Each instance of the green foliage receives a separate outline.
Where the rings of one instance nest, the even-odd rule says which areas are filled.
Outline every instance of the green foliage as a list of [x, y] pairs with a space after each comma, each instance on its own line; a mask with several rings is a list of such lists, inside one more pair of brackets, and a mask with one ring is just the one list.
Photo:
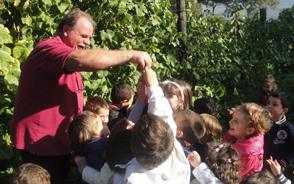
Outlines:
[[233, 10], [234, 12], [235, 7], [241, 5], [244, 7], [247, 13], [248, 18], [249, 17], [255, 14], [259, 9], [264, 8], [270, 8], [274, 10], [278, 9], [277, 8], [277, 5], [280, 3], [279, 0], [232, 0], [227, 3], [226, 2], [226, 6], [225, 15], [230, 15]]
[[288, 23], [292, 23], [294, 18], [294, 3], [292, 7], [293, 8], [284, 8], [279, 14], [279, 15], [278, 19], [283, 21], [284, 20], [288, 22]]

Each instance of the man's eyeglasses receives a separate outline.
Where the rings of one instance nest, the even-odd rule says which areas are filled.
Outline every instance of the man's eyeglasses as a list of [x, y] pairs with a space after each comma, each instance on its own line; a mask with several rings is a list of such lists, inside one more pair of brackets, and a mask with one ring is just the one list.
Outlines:
[[70, 29], [76, 33], [74, 34], [76, 34], [82, 37], [82, 38], [91, 40], [93, 37], [91, 37], [86, 34], [82, 33], [78, 33], [75, 29]]

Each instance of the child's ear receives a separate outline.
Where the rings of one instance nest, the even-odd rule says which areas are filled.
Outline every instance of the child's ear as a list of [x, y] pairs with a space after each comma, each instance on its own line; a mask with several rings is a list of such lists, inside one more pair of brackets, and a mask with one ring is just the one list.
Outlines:
[[283, 108], [283, 112], [284, 114], [288, 112], [288, 108]]
[[182, 138], [183, 136], [183, 132], [182, 131], [177, 129], [176, 134], [176, 138]]
[[122, 100], [124, 101], [120, 101], [120, 105], [121, 107], [125, 106], [125, 104], [129, 101], [126, 100]]
[[247, 135], [253, 135], [251, 134], [255, 133], [255, 128], [251, 127], [252, 128], [248, 128], [247, 131]]

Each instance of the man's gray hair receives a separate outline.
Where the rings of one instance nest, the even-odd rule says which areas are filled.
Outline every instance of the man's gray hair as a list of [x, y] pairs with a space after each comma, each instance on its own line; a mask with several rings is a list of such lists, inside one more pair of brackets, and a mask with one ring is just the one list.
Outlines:
[[96, 25], [96, 24], [91, 17], [89, 13], [84, 12], [79, 9], [73, 9], [68, 13], [67, 13], [61, 21], [58, 27], [57, 32], [59, 34], [61, 34], [63, 32], [63, 28], [66, 24], [67, 25], [71, 28], [73, 28], [76, 24], [79, 18], [83, 16], [89, 19], [93, 26], [93, 29]]

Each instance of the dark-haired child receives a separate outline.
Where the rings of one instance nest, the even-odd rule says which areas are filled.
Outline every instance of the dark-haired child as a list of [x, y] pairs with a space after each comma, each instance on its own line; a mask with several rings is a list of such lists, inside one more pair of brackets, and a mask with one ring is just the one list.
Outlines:
[[205, 162], [202, 162], [200, 156], [194, 150], [187, 158], [192, 166], [194, 167], [193, 174], [198, 181], [202, 184], [211, 183], [218, 184], [222, 183], [229, 184], [234, 184], [239, 183], [238, 175], [240, 164], [239, 154], [230, 144], [226, 143], [221, 144], [209, 145], [206, 155], [206, 159]]
[[119, 118], [119, 119], [127, 117], [127, 111], [132, 105], [134, 94], [135, 94], [133, 88], [128, 84], [124, 82], [117, 82], [113, 87], [111, 93], [111, 99], [112, 103], [109, 106], [109, 111], [110, 109], [109, 116], [109, 121], [113, 120], [114, 119]]
[[[294, 126], [289, 122], [286, 119], [285, 113], [287, 113], [290, 106], [290, 99], [286, 93], [278, 91], [271, 94], [268, 100], [267, 109], [271, 114], [272, 118], [273, 125], [271, 129], [265, 134], [264, 139], [264, 162], [272, 156], [275, 161], [276, 159], [281, 166], [282, 172], [288, 164], [293, 162], [294, 158]], [[266, 163], [264, 164], [265, 168], [269, 170]]]
[[29, 163], [28, 163], [20, 165], [17, 169], [16, 168], [13, 172], [13, 173], [10, 178], [10, 184], [50, 184], [50, 176], [49, 172], [40, 166], [35, 164]]
[[188, 150], [191, 152], [192, 151], [196, 151], [200, 156], [203, 163], [205, 160], [205, 153], [208, 145], [216, 143], [217, 139], [219, 139], [222, 133], [222, 128], [217, 118], [209, 114], [204, 113], [199, 116], [204, 120], [205, 126], [205, 132], [201, 139], [197, 142], [194, 144], [187, 147], [185, 148]]
[[216, 116], [217, 112], [217, 105], [213, 99], [212, 98], [202, 97], [203, 98], [196, 99], [194, 102], [193, 111], [199, 114], [205, 113], [209, 114], [213, 116]]
[[[205, 124], [203, 120], [200, 116], [200, 115], [188, 109], [183, 109], [185, 110], [180, 111], [175, 118], [175, 122], [177, 126], [177, 130], [176, 137], [184, 149], [186, 146], [185, 141], [192, 145], [198, 142], [204, 134], [205, 130]], [[186, 153], [187, 157], [189, 153]]]
[[189, 164], [184, 154], [182, 147], [175, 139], [176, 131], [176, 126], [172, 116], [172, 110], [167, 99], [165, 98], [162, 90], [158, 85], [158, 81], [155, 72], [151, 69], [145, 68], [143, 75], [145, 79], [147, 88], [147, 93], [149, 100], [148, 114], [139, 119], [132, 130], [132, 134], [131, 147], [135, 156], [126, 166], [125, 183], [177, 183], [188, 184], [190, 180], [190, 171]]

